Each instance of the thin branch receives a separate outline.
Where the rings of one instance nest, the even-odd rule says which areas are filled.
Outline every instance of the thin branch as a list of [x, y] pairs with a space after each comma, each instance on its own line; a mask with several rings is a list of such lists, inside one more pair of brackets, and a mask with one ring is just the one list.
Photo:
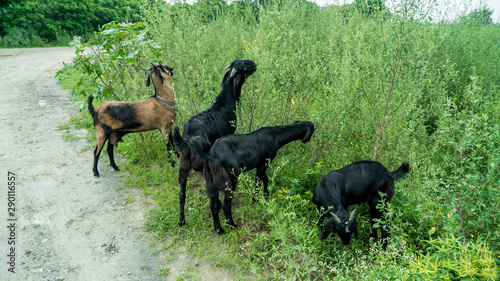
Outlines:
[[309, 95], [310, 94], [313, 87], [320, 74], [320, 73], [324, 72], [324, 71], [329, 63], [332, 59], [337, 49], [339, 48], [340, 40], [342, 36], [342, 29], [337, 39], [337, 48], [333, 50], [330, 56], [324, 62], [321, 68], [320, 72], [317, 73], [315, 78], [305, 94], [302, 98], [299, 104], [295, 109], [293, 113], [290, 117], [289, 119], [293, 119], [299, 108], [300, 108], [304, 101]]
[[[371, 110], [373, 115], [372, 122], [375, 131], [377, 128], [377, 117], [376, 110], [374, 106], [375, 103], [371, 101], [367, 92], [365, 88], [365, 84], [363, 78], [364, 78], [361, 73], [360, 71], [359, 73], [360, 79], [361, 81], [360, 86], [361, 84], [362, 93], [366, 96], [364, 97], [368, 100], [368, 104]], [[358, 69], [362, 69], [361, 68], [357, 59], [356, 62]]]
[[[465, 243], [466, 238], [465, 236], [465, 232], [464, 219], [462, 213], [460, 202], [460, 197], [461, 199], [460, 193], [461, 189], [459, 184], [462, 178], [463, 174], [461, 171], [457, 186], [457, 208], [459, 216], [461, 226], [462, 234], [462, 241], [464, 245]], [[461, 154], [461, 169], [459, 170], [463, 171], [463, 158]]]
[[372, 160], [376, 160], [377, 154], [380, 147], [380, 143], [384, 129], [385, 122], [387, 117], [389, 104], [391, 99], [396, 78], [396, 73], [400, 59], [401, 55], [402, 44], [399, 44], [399, 47], [396, 56], [396, 60], [394, 64], [392, 75], [390, 88], [386, 98], [386, 102], [381, 124], [380, 128], [375, 147], [375, 152], [373, 157]]

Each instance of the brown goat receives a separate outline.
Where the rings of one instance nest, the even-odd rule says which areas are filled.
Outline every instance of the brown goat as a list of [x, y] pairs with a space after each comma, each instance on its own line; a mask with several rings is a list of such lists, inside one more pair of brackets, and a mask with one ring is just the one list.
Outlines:
[[170, 147], [168, 143], [171, 135], [172, 123], [176, 116], [175, 107], [175, 101], [174, 93], [167, 79], [173, 75], [173, 69], [165, 65], [157, 64], [153, 64], [151, 68], [143, 70], [149, 70], [150, 72], [145, 85], [149, 87], [151, 80], [155, 88], [155, 95], [145, 100], [136, 102], [114, 101], [106, 102], [94, 108], [92, 104], [93, 98], [91, 94], [88, 99], [88, 108], [89, 112], [93, 118], [97, 142], [94, 152], [94, 161], [93, 168], [94, 176], [99, 177], [98, 167], [98, 159], [105, 143], [109, 138], [107, 149], [111, 167], [116, 171], [120, 171], [115, 163], [113, 153], [113, 148], [121, 141], [123, 136], [129, 133], [140, 132], [159, 129], [168, 148]]

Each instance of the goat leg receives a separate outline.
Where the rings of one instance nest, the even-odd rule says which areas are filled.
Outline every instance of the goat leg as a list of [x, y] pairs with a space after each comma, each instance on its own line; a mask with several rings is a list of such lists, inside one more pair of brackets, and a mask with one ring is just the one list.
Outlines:
[[228, 183], [228, 185], [225, 190], [225, 195], [224, 202], [222, 206], [225, 216], [227, 220], [227, 224], [234, 228], [238, 228], [233, 219], [231, 207], [232, 207], [232, 197], [235, 191], [237, 183], [237, 176], [233, 174], [231, 174]]
[[179, 165], [178, 174], [178, 182], [180, 186], [179, 197], [179, 213], [180, 211], [179, 218], [179, 226], [181, 226], [185, 225], [185, 216], [184, 211], [186, 196], [186, 188], [187, 180], [189, 173], [189, 171], [187, 171], [181, 168], [181, 165]]
[[119, 167], [116, 164], [114, 158], [113, 149], [114, 151], [114, 145], [109, 141], [108, 140], [107, 148], [107, 152], [110, 162], [111, 167], [116, 171], [120, 171]]
[[385, 250], [387, 246], [388, 236], [389, 238], [390, 229], [389, 225], [387, 223], [382, 227], [381, 234], [382, 246], [384, 250]]
[[172, 151], [179, 159], [179, 154], [173, 149], [173, 145], [172, 140], [173, 139], [172, 132], [168, 133], [168, 135], [166, 134], [167, 130], [165, 129], [161, 129], [162, 136], [166, 146], [168, 157], [168, 162], [170, 163], [171, 167], [175, 167], [176, 166], [176, 162], [172, 159]]
[[176, 162], [177, 161], [173, 160], [173, 154], [177, 156], [177, 158], [179, 158], [179, 154], [173, 149], [173, 146], [171, 141], [168, 141], [166, 144], [167, 151], [168, 155], [168, 162], [170, 163], [171, 167], [175, 167], [176, 166]]
[[378, 209], [377, 208], [377, 204], [381, 201], [377, 200], [372, 200], [369, 204], [371, 220], [370, 219], [371, 224], [372, 232], [370, 235], [370, 237], [374, 239], [375, 242], [378, 238], [378, 228], [375, 228], [374, 226], [376, 222], [375, 220], [377, 219], [377, 220], [382, 218], [382, 214], [380, 210]]
[[266, 173], [267, 166], [260, 166], [262, 167], [257, 167], [256, 177], [255, 182], [256, 180], [256, 187], [254, 195], [253, 202], [256, 202], [256, 197], [258, 196], [260, 183], [262, 183], [264, 191], [264, 197], [268, 199], [269, 194], [268, 189], [268, 181], [269, 183], [268, 177]]
[[220, 235], [222, 235], [224, 232], [223, 228], [221, 226], [219, 218], [219, 212], [221, 208], [221, 203], [219, 199], [218, 198], [218, 193], [215, 197], [211, 198], [210, 199], [210, 209], [212, 213], [213, 218], [214, 228], [215, 232], [219, 234]]
[[260, 177], [263, 183], [264, 193], [264, 197], [267, 199], [269, 196], [268, 185], [268, 181], [269, 183], [268, 177], [265, 171], [265, 167]]
[[95, 177], [99, 177], [98, 166], [98, 162], [101, 151], [104, 144], [103, 142], [100, 146], [99, 143], [99, 141], [94, 151], [94, 157], [93, 170], [92, 168]]
[[222, 205], [222, 208], [224, 212], [225, 216], [227, 220], [227, 224], [235, 228], [237, 228], [237, 226], [234, 221], [232, 215], [231, 204], [232, 206], [232, 200], [230, 196], [226, 196]]

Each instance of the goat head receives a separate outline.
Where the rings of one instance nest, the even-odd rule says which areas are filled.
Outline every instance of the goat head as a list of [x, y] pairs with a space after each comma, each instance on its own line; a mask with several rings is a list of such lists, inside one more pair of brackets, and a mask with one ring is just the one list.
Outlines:
[[233, 62], [224, 68], [225, 69], [230, 69], [224, 78], [224, 80], [230, 77], [232, 77], [237, 73], [241, 73], [247, 76], [251, 75], [256, 71], [257, 67], [256, 63], [250, 60], [234, 60]]
[[326, 222], [321, 230], [320, 239], [321, 240], [327, 239], [329, 235], [333, 233], [337, 233], [340, 237], [341, 241], [344, 245], [349, 245], [352, 234], [356, 237], [358, 236], [357, 227], [356, 221], [354, 217], [356, 209], [350, 213], [348, 219], [343, 221], [334, 213], [330, 212], [331, 217], [333, 218]]

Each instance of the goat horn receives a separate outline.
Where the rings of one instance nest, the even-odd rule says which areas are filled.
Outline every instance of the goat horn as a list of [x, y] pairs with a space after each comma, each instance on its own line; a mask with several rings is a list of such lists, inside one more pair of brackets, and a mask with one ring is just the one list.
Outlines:
[[349, 222], [350, 221], [354, 220], [354, 216], [356, 211], [356, 209], [350, 214], [349, 218]]
[[231, 66], [231, 64], [223, 68], [223, 70], [226, 69], [230, 68]]
[[147, 71], [151, 70], [151, 68], [146, 68], [140, 67], [140, 69]]
[[330, 213], [335, 221], [336, 222], [340, 224], [341, 223], [342, 223], [340, 219], [337, 215], [332, 212], [330, 212]]

